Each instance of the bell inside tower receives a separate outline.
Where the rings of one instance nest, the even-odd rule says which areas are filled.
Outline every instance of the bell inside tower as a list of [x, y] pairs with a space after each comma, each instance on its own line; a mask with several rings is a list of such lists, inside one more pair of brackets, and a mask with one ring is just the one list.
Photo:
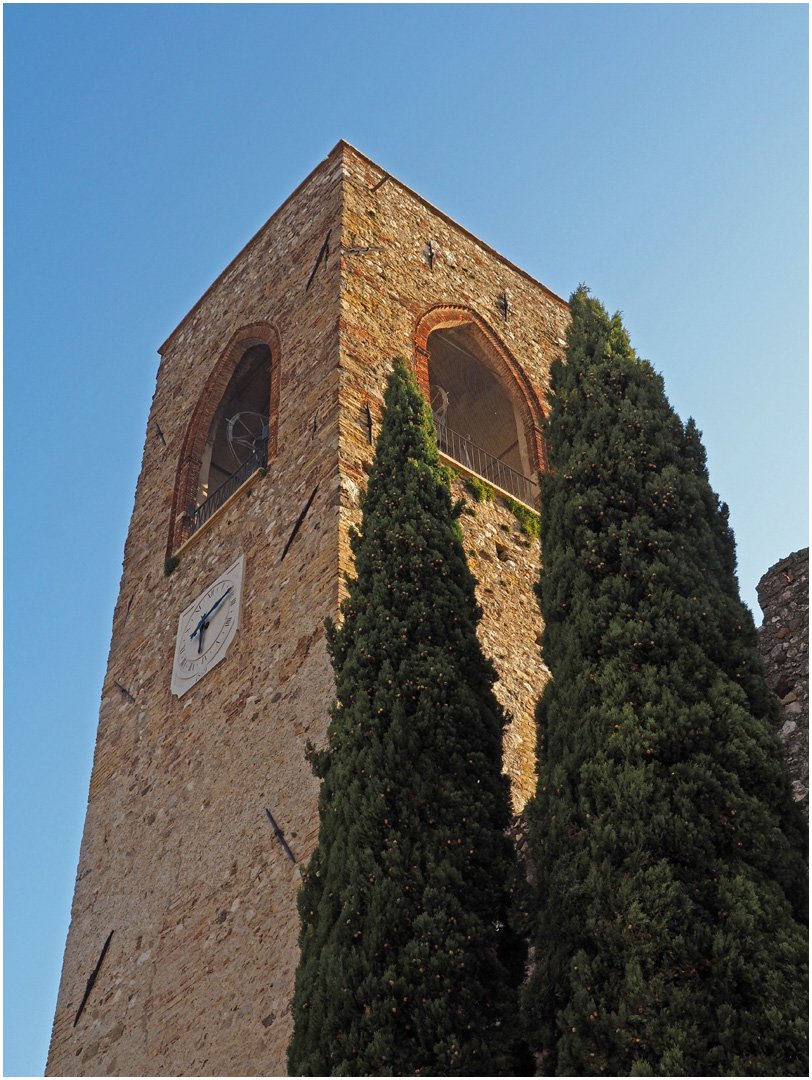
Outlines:
[[435, 330], [428, 336], [427, 347], [431, 406], [437, 428], [439, 451], [481, 478], [533, 506], [533, 472], [522, 421], [517, 408], [489, 362], [486, 345], [481, 341], [481, 332], [474, 324], [467, 324]]
[[259, 343], [248, 347], [244, 352], [230, 380], [225, 393], [215, 412], [202, 456], [197, 498], [198, 507], [256, 457], [255, 467], [263, 466], [262, 451], [267, 446], [269, 405], [271, 386], [271, 353], [267, 344]]

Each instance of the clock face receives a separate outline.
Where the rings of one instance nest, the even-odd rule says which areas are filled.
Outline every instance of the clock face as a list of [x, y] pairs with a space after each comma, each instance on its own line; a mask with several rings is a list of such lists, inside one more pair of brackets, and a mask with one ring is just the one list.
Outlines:
[[234, 563], [180, 614], [172, 674], [171, 691], [179, 697], [185, 693], [225, 657], [238, 628], [244, 564], [244, 556], [240, 556]]

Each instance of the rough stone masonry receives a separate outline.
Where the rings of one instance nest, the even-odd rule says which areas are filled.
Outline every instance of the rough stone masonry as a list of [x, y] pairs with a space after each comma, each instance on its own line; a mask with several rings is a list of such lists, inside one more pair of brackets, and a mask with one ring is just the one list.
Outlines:
[[807, 816], [809, 811], [809, 656], [809, 589], [808, 584], [809, 548], [796, 552], [777, 562], [759, 581], [756, 592], [765, 618], [759, 630], [759, 647], [764, 663], [767, 684], [780, 699], [783, 713], [779, 734], [783, 741], [797, 800], [803, 803]]
[[[317, 783], [305, 759], [306, 742], [323, 740], [334, 686], [322, 632], [325, 616], [335, 617], [352, 560], [348, 540], [371, 459], [387, 374], [397, 354], [411, 362], [425, 389], [432, 332], [462, 328], [518, 418], [516, 435], [542, 465], [539, 429], [552, 359], [561, 353], [568, 316], [567, 304], [343, 141], [281, 206], [189, 312], [163, 345], [124, 558], [102, 698], [87, 811], [47, 1069], [48, 1075], [284, 1075], [298, 937], [297, 886], [317, 838]], [[473, 512], [460, 518], [482, 608], [481, 639], [500, 676], [495, 691], [513, 719], [505, 734], [504, 761], [518, 811], [533, 789], [535, 705], [547, 675], [537, 646], [542, 624], [533, 592], [538, 553], [509, 508], [497, 498], [478, 505], [465, 490], [462, 464], [454, 489]], [[246, 351], [267, 346], [271, 353], [267, 467], [253, 475], [191, 536], [188, 509], [198, 489], [213, 424]], [[180, 698], [170, 691], [179, 615], [241, 556], [245, 557], [239, 629], [224, 658]], [[269, 810], [296, 860], [287, 857], [265, 814]], [[93, 971], [96, 977], [77, 1017]]]
[[[86, 818], [46, 1074], [50, 1075], [284, 1075], [297, 947], [296, 887], [317, 839], [317, 785], [305, 758], [306, 742], [323, 740], [334, 683], [324, 644], [324, 619], [337, 616], [345, 574], [353, 571], [347, 530], [357, 521], [388, 371], [396, 354], [410, 361], [426, 391], [432, 332], [462, 328], [515, 410], [518, 438], [539, 468], [545, 460], [539, 434], [551, 363], [561, 352], [569, 313], [565, 302], [357, 151], [341, 141], [249, 242], [164, 342], [126, 546], [101, 704]], [[482, 609], [481, 639], [500, 676], [495, 691], [512, 717], [504, 741], [504, 763], [518, 811], [533, 790], [535, 741], [533, 711], [547, 676], [538, 645], [542, 626], [533, 591], [539, 553], [504, 500], [477, 503], [465, 488], [466, 467], [458, 462], [455, 492], [472, 510], [460, 519]], [[191, 536], [188, 508], [197, 490], [212, 425], [246, 350], [267, 346], [271, 353], [267, 461]], [[183, 696], [172, 694], [171, 679], [179, 615], [242, 555], [244, 570], [239, 628], [226, 656]], [[800, 726], [791, 684], [784, 693], [788, 722]], [[781, 656], [796, 614], [776, 626]], [[296, 861], [291, 861], [269, 824], [271, 813]]]

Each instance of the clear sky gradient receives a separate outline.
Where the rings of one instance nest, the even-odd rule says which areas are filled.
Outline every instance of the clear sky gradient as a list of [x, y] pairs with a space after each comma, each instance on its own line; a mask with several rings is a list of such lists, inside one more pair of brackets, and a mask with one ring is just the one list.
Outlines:
[[802, 5], [5, 5], [5, 875], [5, 1075], [43, 1074], [73, 892], [113, 610], [158, 360], [156, 349], [234, 255], [342, 137], [564, 298], [585, 281], [611, 311], [621, 309], [634, 346], [663, 373], [670, 399], [684, 420], [693, 414], [704, 434], [713, 486], [730, 505], [744, 599], [756, 613], [755, 582], [779, 558], [807, 544], [808, 9]]

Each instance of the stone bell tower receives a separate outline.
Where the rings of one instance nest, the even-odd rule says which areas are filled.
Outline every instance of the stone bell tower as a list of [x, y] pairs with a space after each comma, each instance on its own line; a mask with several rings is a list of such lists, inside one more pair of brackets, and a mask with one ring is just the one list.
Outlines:
[[537, 509], [535, 475], [545, 462], [539, 428], [550, 363], [561, 347], [569, 312], [564, 302], [343, 141], [339, 143], [237, 256], [163, 344], [113, 623], [81, 853], [48, 1064], [48, 1075], [284, 1075], [299, 928], [295, 900], [300, 871], [317, 842], [317, 783], [304, 758], [305, 743], [323, 739], [334, 685], [323, 639], [323, 619], [337, 614], [345, 573], [353, 569], [348, 539], [373, 451], [386, 376], [396, 354], [408, 358], [433, 405], [442, 453], [458, 474], [455, 489], [469, 503], [461, 521], [482, 608], [481, 638], [500, 675], [495, 691], [513, 718], [505, 737], [504, 765], [519, 809], [532, 790], [534, 753], [533, 709], [545, 678], [537, 642], [541, 626], [532, 590], [538, 560], [527, 509]]

